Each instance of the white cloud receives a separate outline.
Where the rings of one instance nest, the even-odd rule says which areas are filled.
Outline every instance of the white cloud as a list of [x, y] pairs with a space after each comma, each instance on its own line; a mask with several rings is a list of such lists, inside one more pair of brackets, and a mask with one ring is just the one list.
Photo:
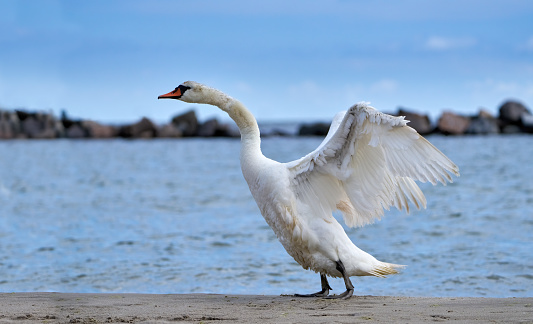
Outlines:
[[320, 86], [316, 83], [313, 81], [307, 80], [300, 83], [291, 85], [288, 87], [288, 91], [289, 95], [297, 97], [313, 97], [319, 95], [320, 95]]
[[385, 79], [378, 81], [370, 85], [370, 90], [373, 92], [383, 92], [388, 93], [396, 91], [398, 87], [398, 83], [394, 80], [390, 79]]
[[521, 95], [527, 97], [533, 96], [533, 83], [529, 82], [530, 83], [507, 82], [503, 81], [495, 81], [490, 79], [481, 83], [481, 88], [485, 88], [488, 91], [494, 91], [498, 93], [505, 94], [510, 94]]
[[490, 97], [494, 98], [493, 101], [503, 100], [507, 98], [514, 98], [523, 102], [527, 105], [533, 103], [533, 82], [500, 81], [489, 79], [485, 80], [472, 82], [467, 84], [466, 87], [470, 92], [472, 98], [477, 98], [478, 102], [483, 102], [486, 98]]
[[472, 47], [477, 43], [475, 39], [466, 37], [462, 38], [449, 38], [437, 36], [432, 36], [426, 41], [425, 46], [426, 49], [438, 51], [445, 51], [458, 49]]
[[253, 92], [253, 88], [251, 84], [247, 82], [243, 81], [238, 81], [235, 85], [236, 90], [237, 90], [244, 93], [249, 93]]
[[[323, 96], [326, 91], [329, 98], [351, 98], [354, 96], [360, 96], [366, 94], [383, 94], [395, 92], [399, 86], [396, 80], [386, 78], [369, 83], [346, 84], [343, 86], [330, 86], [326, 85], [322, 86], [313, 81], [308, 80], [297, 84], [290, 85], [288, 88], [289, 95], [297, 97], [310, 97]], [[363, 101], [363, 98], [358, 99]]]
[[377, 98], [392, 97], [399, 90], [399, 85], [397, 81], [389, 78], [385, 78], [373, 82], [365, 83], [364, 82], [339, 84], [319, 83], [312, 80], [308, 80], [287, 86], [287, 90], [284, 101], [286, 101], [290, 107], [306, 107], [307, 111], [322, 111], [325, 117], [332, 115], [338, 111], [346, 109], [357, 102], [366, 101], [372, 101]]

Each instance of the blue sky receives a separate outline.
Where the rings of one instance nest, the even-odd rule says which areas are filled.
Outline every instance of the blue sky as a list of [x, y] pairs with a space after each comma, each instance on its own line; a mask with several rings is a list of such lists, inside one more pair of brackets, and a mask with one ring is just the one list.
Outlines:
[[[198, 81], [220, 89], [240, 100], [262, 121], [294, 120], [303, 121], [328, 120], [336, 113], [359, 101], [369, 101], [381, 111], [395, 111], [399, 105], [429, 115], [434, 119], [445, 109], [466, 114], [474, 114], [482, 107], [495, 114], [502, 101], [510, 98], [519, 100], [533, 109], [533, 1], [526, 0], [372, 1], [293, 1], [197, 0], [193, 1], [137, 0], [120, 1], [0, 0], [0, 107], [7, 109], [51, 110], [57, 114], [64, 108], [73, 117], [110, 122], [135, 121], [144, 115], [162, 123], [192, 105], [170, 100], [157, 100], [157, 96], [167, 92], [186, 80]], [[196, 109], [202, 119], [223, 116], [216, 108], [200, 106]]]

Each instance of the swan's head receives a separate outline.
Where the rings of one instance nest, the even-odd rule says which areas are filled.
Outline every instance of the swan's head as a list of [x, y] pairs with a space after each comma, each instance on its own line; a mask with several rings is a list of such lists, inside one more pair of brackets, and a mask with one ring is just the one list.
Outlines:
[[193, 103], [208, 104], [216, 106], [227, 113], [234, 120], [241, 131], [246, 128], [252, 129], [253, 132], [259, 134], [259, 130], [255, 119], [251, 113], [238, 101], [218, 90], [193, 81], [186, 81], [177, 87], [171, 92], [158, 96], [158, 99], [175, 99], [189, 103]]
[[217, 106], [223, 110], [227, 111], [229, 108], [228, 104], [233, 100], [232, 98], [215, 89], [193, 81], [186, 81], [167, 94], [160, 95], [157, 99], [175, 99], [186, 102], [191, 103], [211, 104]]
[[199, 99], [206, 96], [203, 94], [203, 90], [204, 86], [198, 83], [192, 81], [188, 81], [181, 84], [172, 91], [166, 94], [158, 96], [158, 99], [177, 99], [185, 102], [194, 103], [198, 103]]

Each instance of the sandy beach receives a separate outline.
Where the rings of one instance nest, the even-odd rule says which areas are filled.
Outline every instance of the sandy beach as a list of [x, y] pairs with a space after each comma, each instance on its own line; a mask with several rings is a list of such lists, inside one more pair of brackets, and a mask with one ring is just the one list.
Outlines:
[[0, 297], [0, 323], [7, 323], [178, 323], [182, 322], [211, 323], [221, 322], [232, 323], [367, 323], [375, 322], [396, 323], [454, 322], [483, 323], [533, 323], [533, 298], [434, 298], [375, 296], [359, 296], [346, 300], [327, 300], [319, 298], [297, 298], [290, 296], [191, 294], [171, 295], [125, 294], [30, 293], [2, 293]]

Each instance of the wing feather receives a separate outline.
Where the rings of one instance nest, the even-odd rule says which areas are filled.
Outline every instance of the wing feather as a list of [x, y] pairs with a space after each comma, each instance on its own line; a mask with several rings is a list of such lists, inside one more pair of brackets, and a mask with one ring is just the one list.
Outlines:
[[362, 226], [382, 217], [385, 211], [392, 207], [409, 212], [411, 204], [419, 208], [426, 208], [426, 199], [415, 181], [428, 182], [434, 184], [452, 182], [451, 174], [458, 176], [459, 170], [455, 164], [412, 128], [408, 126], [404, 117], [395, 117], [381, 113], [364, 103], [360, 103], [353, 106], [346, 112], [339, 113], [334, 119], [325, 140], [314, 151], [300, 159], [285, 164], [293, 176], [292, 184], [294, 191], [302, 202], [325, 217], [336, 209], [340, 209], [348, 226]]

